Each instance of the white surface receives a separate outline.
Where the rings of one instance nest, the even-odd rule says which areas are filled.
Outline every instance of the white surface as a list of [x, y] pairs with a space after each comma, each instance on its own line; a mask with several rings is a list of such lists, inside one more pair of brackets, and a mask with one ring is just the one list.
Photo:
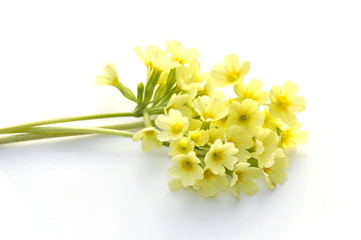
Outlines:
[[[166, 149], [146, 154], [141, 152], [139, 143], [133, 144], [131, 140], [110, 136], [83, 138], [0, 146], [0, 240], [38, 239], [222, 239], [283, 239], [328, 238], [361, 239], [358, 227], [360, 211], [360, 180], [361, 158], [359, 153], [360, 131], [359, 117], [361, 72], [360, 1], [209, 1], [152, 1], [0, 1], [0, 92], [1, 126], [39, 119], [105, 112], [125, 111], [133, 108], [114, 89], [93, 86], [94, 77], [101, 73], [102, 66], [111, 61], [117, 66], [121, 80], [134, 89], [137, 82], [144, 80], [145, 69], [132, 51], [134, 47], [162, 43], [169, 39], [181, 40], [186, 47], [197, 47], [202, 53], [202, 63], [205, 71], [229, 53], [235, 53], [251, 62], [251, 71], [246, 78], [258, 77], [269, 87], [291, 79], [300, 85], [300, 94], [306, 97], [308, 110], [299, 116], [310, 136], [307, 144], [299, 148], [297, 154], [292, 154], [287, 182], [273, 192], [263, 187], [252, 197], [243, 196], [240, 201], [235, 200], [229, 192], [212, 199], [202, 199], [199, 194], [190, 191], [170, 192], [166, 183], [170, 157], [166, 156]], [[95, 121], [100, 125], [106, 121]]]

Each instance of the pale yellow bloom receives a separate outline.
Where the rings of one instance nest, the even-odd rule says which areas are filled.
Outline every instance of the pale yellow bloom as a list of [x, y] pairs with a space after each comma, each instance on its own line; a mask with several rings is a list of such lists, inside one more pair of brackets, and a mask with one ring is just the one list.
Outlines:
[[181, 154], [183, 154], [185, 155], [194, 150], [194, 143], [190, 141], [187, 137], [183, 137], [179, 139], [171, 142], [170, 145], [170, 149], [168, 153], [169, 155], [174, 156]]
[[225, 141], [225, 136], [226, 128], [211, 128], [208, 130], [209, 140], [208, 138], [208, 143], [212, 144], [218, 139], [222, 139], [220, 140]]
[[241, 102], [246, 99], [251, 99], [257, 101], [258, 105], [262, 105], [266, 103], [268, 99], [268, 92], [266, 91], [262, 91], [262, 81], [261, 81], [257, 79], [254, 79], [250, 81], [248, 85], [242, 82], [234, 86], [234, 92], [238, 95], [238, 99], [237, 97], [236, 100]]
[[189, 139], [197, 146], [203, 146], [207, 143], [209, 139], [209, 135], [207, 131], [203, 130], [196, 130], [194, 131], [190, 131], [188, 135]]
[[196, 190], [200, 190], [201, 193], [204, 198], [215, 196], [217, 192], [217, 189], [224, 191], [227, 189], [228, 181], [226, 174], [217, 175], [212, 172], [207, 166], [204, 170], [203, 177], [201, 180], [197, 180], [193, 187]]
[[239, 199], [240, 193], [240, 191], [245, 194], [250, 196], [251, 195], [252, 195], [256, 192], [258, 188], [257, 184], [253, 181], [251, 179], [255, 178], [259, 178], [260, 172], [259, 168], [252, 167], [251, 168], [249, 163], [247, 163], [239, 162], [235, 167], [230, 185], [230, 189], [232, 193], [235, 197]]
[[262, 171], [265, 183], [270, 189], [274, 189], [276, 187], [276, 183], [280, 184], [284, 182], [287, 176], [286, 172], [283, 171], [288, 168], [288, 158], [284, 153], [282, 149], [278, 148], [275, 152], [275, 156], [274, 160], [271, 161], [263, 166]]
[[241, 65], [239, 62], [239, 57], [235, 54], [231, 54], [225, 56], [223, 64], [216, 64], [213, 68], [211, 72], [211, 75], [215, 81], [216, 86], [219, 87], [224, 87], [228, 86], [242, 82], [244, 77], [248, 72], [250, 68], [250, 64], [248, 61], [244, 61]]
[[278, 143], [278, 138], [275, 132], [269, 129], [265, 128], [259, 128], [256, 133], [255, 136], [256, 143], [256, 147], [255, 151], [252, 156], [253, 157], [258, 160], [258, 164], [261, 168], [263, 166], [272, 159], [274, 158], [274, 153], [277, 147]]
[[189, 121], [189, 130], [192, 131], [200, 129], [203, 123], [202, 121], [198, 119], [190, 118]]
[[149, 71], [154, 70], [159, 72], [163, 72], [177, 67], [181, 65], [177, 62], [173, 61], [168, 57], [167, 57], [165, 52], [161, 50], [158, 46], [147, 46], [144, 52], [139, 46], [134, 49], [139, 58], [140, 58], [147, 67]]
[[173, 109], [177, 110], [181, 112], [183, 116], [190, 118], [191, 118], [193, 113], [192, 109], [193, 107], [193, 103], [191, 100], [190, 96], [187, 94], [173, 94], [164, 110], [167, 115], [169, 111], [169, 109]]
[[218, 138], [211, 146], [204, 159], [206, 166], [210, 168], [213, 173], [217, 174], [221, 174], [225, 173], [225, 168], [232, 170], [234, 169], [234, 165], [236, 164], [238, 160], [235, 156], [238, 152], [238, 150], [233, 143], [228, 143], [222, 144], [222, 141]]
[[300, 122], [295, 122], [290, 125], [286, 127], [286, 129], [282, 132], [281, 137], [280, 143], [281, 147], [286, 148], [292, 148], [297, 146], [297, 144], [304, 144], [307, 140], [307, 132], [299, 129], [303, 126], [302, 125]]
[[195, 153], [192, 151], [185, 155], [181, 154], [181, 155], [174, 156], [171, 161], [174, 165], [168, 170], [168, 174], [173, 178], [176, 179], [180, 179], [181, 182], [183, 186], [188, 186], [192, 185], [198, 180], [203, 178], [203, 169], [199, 166], [200, 161], [197, 157]]
[[244, 130], [240, 127], [236, 125], [231, 125], [227, 130], [225, 136], [226, 134], [226, 142], [230, 142], [234, 143], [235, 147], [239, 150], [237, 156], [238, 160], [242, 162], [246, 162], [251, 156], [250, 152], [246, 150], [249, 149], [253, 146], [253, 141], [252, 136], [250, 136], [244, 133]]
[[157, 46], [156, 45], [152, 46], [148, 45], [145, 49], [144, 52], [140, 47], [136, 47], [134, 50], [138, 56], [148, 68], [152, 68], [153, 66], [153, 65], [152, 61], [160, 55], [166, 56], [164, 55], [166, 55], [164, 51], [163, 51]]
[[201, 117], [202, 121], [216, 121], [224, 117], [228, 114], [229, 108], [229, 104], [224, 100], [216, 97], [202, 96], [197, 98], [194, 101], [194, 105], [195, 109]]
[[108, 63], [103, 69], [103, 71], [104, 75], [98, 76], [96, 78], [96, 84], [98, 85], [102, 85], [113, 86], [118, 87], [119, 84], [118, 83], [119, 81], [117, 72], [113, 63]]
[[263, 126], [264, 128], [268, 128], [272, 130], [277, 132], [278, 129], [282, 128], [283, 124], [281, 120], [278, 118], [274, 118], [269, 112], [269, 111], [268, 107], [264, 109], [264, 112], [265, 118]]
[[183, 64], [183, 65], [191, 62], [195, 60], [199, 57], [200, 54], [196, 48], [192, 48], [185, 50], [182, 44], [178, 41], [174, 40], [175, 41], [166, 41], [165, 45], [166, 45], [168, 52], [172, 55], [172, 59], [175, 61], [177, 61], [181, 64]]
[[229, 115], [228, 124], [231, 125], [235, 124], [243, 128], [244, 132], [248, 135], [254, 135], [255, 132], [257, 127], [262, 125], [264, 121], [264, 113], [258, 110], [258, 105], [256, 101], [249, 99], [247, 99], [240, 103], [237, 101], [233, 101], [231, 104], [230, 110], [229, 111]]
[[160, 128], [164, 130], [158, 134], [158, 138], [160, 141], [175, 140], [180, 139], [188, 129], [189, 123], [188, 119], [187, 118], [182, 116], [181, 112], [177, 111], [179, 110], [170, 109], [169, 112], [168, 116], [164, 115], [159, 115], [155, 121], [155, 124]]
[[142, 140], [142, 150], [146, 152], [151, 150], [153, 148], [157, 149], [161, 147], [162, 146], [162, 142], [157, 139], [157, 137], [158, 133], [160, 132], [153, 127], [148, 127], [141, 130], [133, 135], [133, 140], [136, 141]]
[[282, 87], [278, 86], [273, 86], [270, 93], [270, 97], [271, 103], [269, 109], [270, 113], [275, 117], [280, 117], [287, 125], [297, 120], [295, 112], [300, 112], [304, 111], [306, 107], [304, 98], [296, 95], [298, 91], [298, 86], [291, 81], [287, 81]]

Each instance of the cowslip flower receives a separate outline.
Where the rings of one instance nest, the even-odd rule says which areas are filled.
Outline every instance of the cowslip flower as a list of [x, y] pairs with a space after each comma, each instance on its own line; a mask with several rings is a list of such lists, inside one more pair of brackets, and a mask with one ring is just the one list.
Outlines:
[[180, 180], [182, 185], [184, 186], [188, 186], [192, 185], [198, 180], [203, 178], [203, 171], [202, 167], [199, 166], [200, 161], [197, 157], [195, 153], [192, 151], [185, 155], [181, 154], [181, 155], [174, 156], [171, 161], [174, 165], [168, 171], [168, 173], [172, 178]]
[[242, 82], [244, 77], [248, 72], [250, 68], [250, 63], [247, 61], [242, 62], [242, 64], [239, 63], [239, 59], [237, 55], [235, 54], [229, 54], [231, 55], [226, 55], [224, 58], [224, 63], [222, 64], [216, 64], [213, 68], [211, 72], [211, 75], [215, 81], [216, 86], [219, 87], [225, 87]]
[[271, 90], [269, 95], [271, 103], [269, 107], [270, 114], [276, 117], [280, 117], [284, 123], [289, 124], [297, 120], [295, 112], [300, 112], [304, 111], [306, 107], [304, 98], [300, 96], [296, 96], [298, 90], [298, 86], [291, 81], [287, 81], [282, 87], [278, 86], [274, 86]]
[[245, 99], [241, 104], [237, 101], [233, 101], [231, 104], [229, 112], [228, 124], [231, 125], [235, 124], [241, 127], [247, 135], [254, 135], [255, 132], [257, 127], [262, 125], [264, 120], [264, 113], [258, 110], [258, 105], [256, 101], [249, 99]]
[[272, 130], [277, 132], [278, 131], [282, 128], [283, 124], [283, 123], [279, 118], [275, 118], [269, 113], [269, 109], [270, 108], [266, 107], [263, 112], [264, 112], [265, 117], [263, 126], [264, 128], [268, 128]]
[[180, 111], [184, 117], [185, 116], [191, 118], [193, 113], [192, 109], [193, 103], [191, 100], [189, 95], [187, 94], [173, 94], [165, 108], [165, 112], [167, 115], [170, 109], [174, 109]]
[[235, 167], [230, 184], [230, 188], [231, 192], [235, 197], [239, 199], [240, 195], [240, 192], [250, 196], [254, 194], [258, 189], [258, 185], [253, 181], [251, 179], [259, 178], [260, 172], [259, 168], [252, 167], [251, 168], [249, 163], [247, 163], [239, 162]]
[[268, 99], [268, 92], [266, 91], [262, 91], [262, 85], [263, 85], [261, 81], [257, 79], [254, 79], [250, 81], [248, 85], [242, 82], [236, 85], [234, 85], [234, 92], [239, 96], [234, 100], [241, 102], [246, 99], [251, 99], [256, 101], [259, 105], [265, 105]]
[[218, 175], [213, 173], [208, 167], [205, 167], [202, 179], [196, 181], [196, 182], [193, 186], [194, 190], [199, 190], [204, 198], [211, 197], [216, 195], [218, 189], [222, 191], [226, 191], [228, 183], [228, 178], [227, 180], [226, 174], [222, 174]]
[[229, 106], [227, 102], [220, 98], [214, 97], [205, 96], [201, 96], [194, 100], [194, 103], [195, 109], [201, 117], [202, 122], [203, 121], [216, 121], [224, 117], [228, 114], [229, 108]]
[[164, 115], [159, 115], [155, 121], [155, 124], [160, 128], [164, 130], [158, 134], [158, 139], [161, 141], [176, 140], [181, 138], [188, 129], [189, 125], [189, 122], [187, 118], [182, 116], [181, 112], [177, 111], [179, 110], [170, 109], [169, 112], [168, 116]]
[[281, 136], [280, 142], [280, 146], [284, 148], [292, 148], [297, 146], [297, 144], [303, 144], [306, 142], [307, 138], [307, 132], [299, 129], [303, 126], [300, 122], [293, 122], [295, 123], [289, 125], [282, 131]]
[[253, 146], [253, 141], [252, 136], [250, 136], [244, 133], [244, 130], [240, 127], [236, 125], [231, 125], [227, 130], [225, 135], [226, 137], [226, 142], [232, 142], [238, 150], [237, 156], [238, 160], [242, 162], [246, 162], [251, 156], [250, 152], [246, 150], [249, 149]]
[[170, 150], [168, 153], [169, 155], [174, 156], [181, 154], [187, 154], [192, 151], [194, 150], [194, 143], [190, 141], [187, 137], [183, 137], [179, 139], [171, 142], [170, 145]]
[[265, 184], [271, 189], [273, 189], [276, 187], [276, 183], [280, 184], [284, 182], [287, 176], [286, 172], [284, 170], [288, 168], [288, 158], [284, 153], [282, 149], [278, 148], [275, 152], [275, 158], [267, 163], [262, 167], [262, 172]]
[[136, 141], [142, 140], [142, 150], [146, 152], [151, 151], [152, 148], [158, 149], [159, 148], [162, 146], [162, 142], [157, 139], [157, 137], [158, 133], [160, 132], [153, 127], [148, 127], [141, 130], [133, 135], [133, 140]]
[[222, 140], [218, 139], [212, 145], [206, 155], [204, 160], [207, 167], [209, 167], [214, 174], [221, 174], [225, 173], [225, 168], [230, 169], [228, 170], [233, 170], [235, 164], [239, 160], [234, 156], [238, 153], [238, 149], [236, 148], [235, 147], [233, 143], [228, 143], [222, 144]]
[[183, 45], [178, 41], [176, 40], [172, 40], [174, 41], [166, 41], [165, 46], [166, 44], [167, 50], [171, 55], [173, 60], [178, 62], [183, 65], [191, 62], [195, 60], [199, 57], [200, 54], [196, 48], [190, 48], [186, 50], [185, 50]]
[[197, 146], [203, 146], [207, 143], [209, 139], [209, 135], [207, 131], [203, 130], [193, 130], [195, 131], [190, 131], [188, 134], [189, 139]]
[[271, 159], [274, 158], [274, 153], [277, 147], [278, 143], [278, 139], [277, 134], [269, 129], [265, 128], [258, 128], [256, 132], [255, 137], [256, 143], [256, 147], [255, 152], [252, 153], [252, 157], [253, 157], [258, 160], [258, 165], [261, 167], [265, 164]]

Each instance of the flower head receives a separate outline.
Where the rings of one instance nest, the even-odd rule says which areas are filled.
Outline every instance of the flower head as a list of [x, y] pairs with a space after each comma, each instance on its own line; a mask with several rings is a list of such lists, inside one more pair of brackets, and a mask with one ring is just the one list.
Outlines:
[[199, 53], [197, 49], [193, 48], [192, 48], [185, 50], [182, 44], [178, 41], [174, 40], [175, 41], [166, 41], [165, 45], [166, 45], [168, 51], [171, 55], [174, 61], [176, 61], [183, 65], [191, 62], [197, 59], [198, 58], [200, 53]]
[[161, 147], [162, 146], [162, 142], [157, 139], [157, 137], [158, 133], [160, 132], [153, 127], [148, 127], [141, 130], [133, 135], [133, 140], [136, 141], [142, 140], [142, 150], [146, 152], [151, 150], [153, 148], [157, 149]]
[[118, 87], [118, 83], [119, 81], [117, 72], [113, 63], [108, 63], [103, 67], [103, 71], [104, 75], [98, 76], [96, 78], [96, 84], [101, 85], [113, 86]]
[[218, 175], [213, 173], [210, 169], [210, 168], [206, 167], [203, 174], [203, 178], [199, 180], [197, 180], [193, 187], [195, 190], [199, 190], [204, 198], [211, 197], [217, 194], [217, 189], [224, 191], [227, 189], [228, 181], [226, 174], [222, 174]]
[[307, 140], [307, 132], [299, 129], [303, 126], [302, 125], [300, 122], [295, 122], [290, 125], [287, 126], [285, 130], [281, 133], [281, 137], [280, 144], [283, 148], [291, 148], [296, 147], [297, 144], [304, 144]]
[[170, 109], [169, 112], [168, 116], [164, 115], [159, 115], [155, 121], [155, 124], [160, 128], [164, 130], [158, 134], [158, 138], [160, 141], [175, 140], [180, 139], [188, 129], [189, 125], [189, 122], [187, 118], [182, 116], [181, 112], [177, 111], [179, 110]]
[[235, 124], [239, 126], [244, 130], [246, 134], [250, 135], [254, 135], [255, 132], [257, 127], [262, 125], [264, 120], [264, 113], [258, 110], [258, 105], [256, 101], [249, 99], [247, 99], [240, 103], [234, 100], [231, 104], [228, 122], [229, 126]]
[[217, 174], [221, 174], [225, 173], [225, 168], [232, 170], [234, 169], [234, 165], [236, 164], [238, 160], [235, 156], [238, 152], [238, 151], [237, 147], [236, 149], [233, 143], [228, 143], [222, 144], [222, 142], [219, 138], [215, 142], [211, 147], [207, 153], [204, 160], [207, 167], [209, 167], [213, 173]]
[[170, 152], [169, 150], [168, 154], [174, 156], [181, 154], [187, 154], [194, 149], [194, 143], [190, 141], [187, 137], [183, 137], [179, 139], [171, 142], [170, 145]]
[[270, 161], [262, 167], [262, 171], [265, 183], [269, 188], [273, 189], [276, 187], [276, 183], [280, 184], [284, 182], [287, 176], [287, 174], [283, 171], [288, 168], [288, 158], [284, 153], [282, 149], [278, 148], [275, 152], [275, 157], [274, 159]]
[[216, 121], [224, 117], [228, 114], [229, 109], [228, 105], [229, 106], [227, 102], [220, 98], [214, 97], [205, 96], [201, 96], [194, 100], [195, 109], [201, 117], [202, 121]]
[[222, 64], [218, 64], [214, 66], [211, 72], [211, 75], [215, 81], [216, 86], [219, 87], [224, 87], [229, 86], [242, 82], [244, 77], [248, 72], [250, 68], [250, 64], [248, 61], [244, 61], [241, 65], [239, 62], [239, 57], [235, 54], [225, 55], [223, 66]]
[[168, 171], [168, 173], [172, 178], [180, 180], [183, 186], [188, 186], [193, 185], [196, 181], [197, 180], [202, 179], [203, 175], [203, 170], [199, 165], [200, 161], [197, 157], [195, 153], [192, 151], [187, 154], [188, 155], [183, 155], [183, 154], [175, 156], [172, 158], [172, 162], [174, 165]]
[[238, 95], [238, 99], [237, 97], [236, 100], [241, 102], [246, 99], [250, 99], [254, 100], [260, 105], [262, 105], [266, 103], [268, 99], [268, 92], [266, 91], [262, 91], [262, 81], [261, 81], [257, 79], [254, 79], [249, 82], [248, 86], [244, 83], [242, 82], [234, 86], [234, 92]]
[[296, 96], [298, 90], [298, 86], [294, 83], [288, 80], [282, 87], [278, 86], [273, 86], [270, 93], [270, 97], [271, 103], [269, 109], [270, 113], [275, 117], [280, 117], [287, 125], [297, 120], [295, 112], [300, 112], [304, 111], [306, 107], [304, 98], [300, 96]]
[[233, 195], [237, 198], [239, 198], [240, 192], [240, 191], [245, 194], [251, 196], [249, 195], [253, 195], [256, 192], [258, 188], [257, 184], [253, 181], [250, 179], [254, 178], [258, 178], [260, 173], [259, 168], [252, 167], [251, 168], [249, 163], [247, 163], [239, 162], [235, 167], [230, 185], [230, 189]]

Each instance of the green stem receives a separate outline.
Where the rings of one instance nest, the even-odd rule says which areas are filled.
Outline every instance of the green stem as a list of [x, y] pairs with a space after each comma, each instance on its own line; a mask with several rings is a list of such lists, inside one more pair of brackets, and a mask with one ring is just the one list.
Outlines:
[[78, 121], [96, 119], [104, 118], [121, 117], [128, 117], [135, 116], [133, 112], [125, 112], [123, 113], [115, 113], [99, 114], [87, 115], [71, 117], [59, 118], [44, 120], [31, 122], [23, 124], [16, 125], [3, 128], [0, 128], [0, 133], [9, 133], [19, 131], [30, 128], [36, 126], [50, 124], [69, 122], [74, 121]]
[[94, 134], [98, 134], [113, 135], [127, 137], [133, 138], [134, 133], [126, 131], [121, 130], [117, 130], [100, 128], [92, 127], [88, 128], [82, 127], [35, 127], [25, 130], [24, 131], [24, 132], [37, 133], [42, 133], [46, 132], [55, 133], [75, 133]]
[[[26, 133], [0, 137], [0, 144], [4, 144], [20, 142], [27, 141], [45, 139], [62, 137], [73, 136], [88, 135], [85, 133], [74, 133], [76, 132], [68, 133], [69, 132], [65, 133], [58, 132], [56, 133], [50, 132], [42, 133]], [[129, 123], [113, 125], [103, 126], [97, 128], [115, 129], [120, 130], [144, 128], [144, 123], [142, 122], [135, 122], [133, 123]]]

